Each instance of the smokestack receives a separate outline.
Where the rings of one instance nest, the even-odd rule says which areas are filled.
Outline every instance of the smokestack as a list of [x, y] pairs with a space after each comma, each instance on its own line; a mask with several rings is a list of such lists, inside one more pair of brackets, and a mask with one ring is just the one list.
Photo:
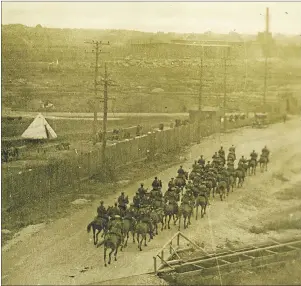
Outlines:
[[267, 6], [266, 11], [266, 33], [269, 33], [269, 9]]

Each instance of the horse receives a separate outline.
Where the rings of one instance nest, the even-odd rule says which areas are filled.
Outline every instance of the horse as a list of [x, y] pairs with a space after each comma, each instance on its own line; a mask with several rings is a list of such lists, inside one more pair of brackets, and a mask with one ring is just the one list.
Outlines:
[[216, 194], [217, 192], [220, 196], [221, 201], [223, 201], [223, 196], [225, 200], [226, 196], [226, 190], [228, 187], [226, 181], [222, 180], [218, 183], [218, 185], [216, 189]]
[[[166, 205], [165, 204], [164, 211], [164, 215], [165, 219], [164, 223], [165, 227], [164, 226], [165, 230], [168, 225], [168, 229], [170, 229], [170, 223], [171, 217], [173, 217], [174, 223], [175, 226], [178, 219], [178, 206], [176, 202], [173, 203], [170, 203]], [[168, 223], [166, 223], [167, 219], [169, 216]], [[176, 215], [176, 220], [175, 218]]]
[[188, 225], [192, 223], [190, 221], [193, 210], [193, 207], [188, 204], [190, 203], [184, 202], [183, 202], [180, 207], [179, 214], [178, 213], [179, 219], [179, 226], [178, 230], [180, 231], [180, 224], [181, 218], [183, 215], [184, 219], [184, 229], [188, 228]]
[[238, 177], [238, 181], [237, 185], [238, 187], [242, 187], [244, 181], [245, 175], [243, 170], [237, 169], [235, 172], [235, 181], [236, 181]]
[[249, 170], [249, 175], [256, 175], [256, 168], [257, 164], [256, 159], [250, 159], [249, 162], [249, 166], [248, 164]]
[[229, 191], [231, 187], [232, 193], [235, 185], [235, 179], [233, 175], [234, 174], [230, 174], [228, 179], [228, 183], [229, 189]]
[[161, 223], [161, 231], [163, 231], [164, 225], [164, 213], [163, 209], [153, 209], [150, 214], [150, 217], [154, 227], [155, 234], [158, 235], [158, 224]]
[[154, 209], [162, 208], [163, 210], [164, 206], [164, 203], [163, 198], [157, 197], [156, 197], [151, 200], [151, 204]]
[[198, 195], [195, 202], [196, 210], [196, 221], [198, 217], [198, 207], [201, 206], [201, 218], [203, 218], [203, 217], [206, 213], [206, 209], [208, 201], [208, 199], [203, 195]]
[[122, 234], [118, 232], [120, 231], [118, 230], [113, 228], [105, 237], [103, 241], [98, 244], [97, 247], [98, 247], [104, 244], [104, 259], [105, 267], [107, 266], [106, 259], [106, 252], [109, 247], [111, 250], [111, 252], [109, 254], [109, 259], [108, 264], [112, 263], [111, 262], [111, 256], [114, 251], [115, 251], [114, 255], [115, 259], [116, 262], [117, 260], [117, 256], [118, 248], [120, 247], [121, 252], [123, 248], [122, 241], [123, 241]]
[[188, 178], [188, 172], [185, 172], [184, 175], [184, 177], [178, 176], [175, 178], [175, 186], [181, 188], [183, 191], [184, 186], [186, 185], [186, 181]]
[[[144, 246], [147, 246], [146, 239], [146, 234], [149, 233], [150, 235], [150, 237], [149, 242], [151, 239], [151, 233], [150, 233], [148, 224], [145, 222], [139, 221], [136, 225], [135, 232], [137, 235], [138, 248], [141, 252], [142, 250], [142, 244], [143, 240], [145, 241]], [[142, 237], [140, 241], [139, 239], [141, 234]]]
[[124, 238], [126, 238], [124, 245], [124, 249], [127, 245], [127, 244], [129, 237], [129, 232], [133, 233], [132, 234], [133, 239], [133, 243], [135, 243], [135, 221], [133, 221], [133, 218], [126, 217], [123, 219], [122, 228], [122, 232], [124, 236]]
[[[94, 245], [96, 245], [98, 241], [98, 237], [99, 233], [103, 230], [105, 232], [107, 228], [107, 222], [104, 218], [100, 218], [98, 217], [90, 223], [87, 227], [87, 231], [89, 234], [92, 226], [93, 232], [93, 237]], [[97, 233], [95, 235], [95, 233], [97, 229]]]
[[227, 157], [227, 161], [235, 161], [236, 160], [236, 156], [235, 153], [229, 152]]
[[266, 172], [267, 171], [267, 167], [268, 159], [266, 156], [261, 155], [261, 156], [259, 160], [261, 172], [265, 171], [264, 170], [264, 168]]

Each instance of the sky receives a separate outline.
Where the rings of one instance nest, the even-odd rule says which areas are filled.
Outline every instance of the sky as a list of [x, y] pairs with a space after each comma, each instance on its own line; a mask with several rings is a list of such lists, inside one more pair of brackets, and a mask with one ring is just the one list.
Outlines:
[[254, 34], [265, 29], [265, 15], [266, 7], [270, 8], [270, 29], [271, 33], [294, 34], [301, 35], [301, 2], [114, 2], [27, 2], [2, 2], [2, 24], [23, 24], [29, 26], [40, 24], [44, 27], [59, 28], [82, 28], [105, 29], [122, 29], [152, 32], [202, 33], [208, 31], [219, 33], [227, 33], [234, 31], [239, 33]]

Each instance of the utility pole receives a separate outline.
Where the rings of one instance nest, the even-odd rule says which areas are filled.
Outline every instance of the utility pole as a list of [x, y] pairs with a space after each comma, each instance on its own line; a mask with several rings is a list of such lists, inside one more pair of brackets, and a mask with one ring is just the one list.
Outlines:
[[203, 80], [203, 58], [201, 59], [200, 72], [200, 78], [199, 91], [199, 95], [198, 110], [201, 111], [202, 109], [202, 96]]
[[[97, 88], [98, 82], [97, 84], [98, 68], [99, 48], [99, 44], [98, 40], [95, 44], [95, 57], [96, 55], [95, 66], [94, 83], [94, 91], [95, 99], [97, 99]], [[97, 130], [97, 105], [95, 102], [94, 109], [94, 113], [93, 130], [94, 138], [96, 138]]]
[[102, 144], [102, 155], [103, 161], [105, 161], [105, 157], [106, 141], [107, 123], [108, 104], [108, 78], [107, 69], [107, 65], [105, 62], [104, 79], [104, 101], [103, 120], [103, 125]]
[[226, 103], [227, 89], [227, 85], [226, 87], [227, 81], [227, 59], [225, 54], [224, 59], [224, 89], [223, 106], [223, 114], [224, 122], [223, 121], [224, 128], [224, 132], [226, 129]]
[[267, 6], [266, 11], [266, 15], [265, 22], [266, 26], [264, 36], [264, 55], [265, 59], [264, 74], [264, 83], [263, 100], [263, 110], [265, 113], [266, 109], [266, 102], [267, 84], [267, 78], [268, 62], [269, 44], [269, 9]]
[[94, 40], [91, 42], [84, 42], [90, 44], [91, 44], [95, 47], [94, 48], [92, 51], [93, 54], [95, 51], [95, 63], [94, 82], [94, 94], [95, 98], [94, 109], [93, 131], [94, 139], [96, 138], [97, 130], [97, 105], [98, 107], [97, 101], [97, 97], [98, 91], [97, 87], [99, 84], [97, 80], [98, 75], [98, 71], [99, 65], [98, 67], [99, 59], [99, 54], [102, 53], [101, 48], [104, 45], [110, 45], [110, 42], [104, 43], [101, 41], [94, 41]]
[[201, 143], [200, 142], [201, 132], [200, 123], [202, 111], [202, 97], [203, 79], [203, 56], [202, 54], [200, 69], [199, 88], [198, 105], [198, 109], [197, 126], [197, 144]]

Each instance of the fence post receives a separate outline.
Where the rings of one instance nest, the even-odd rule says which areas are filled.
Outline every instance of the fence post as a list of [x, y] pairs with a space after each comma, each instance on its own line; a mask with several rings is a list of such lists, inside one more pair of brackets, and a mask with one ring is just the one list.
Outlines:
[[179, 246], [180, 242], [180, 233], [178, 233], [177, 238], [177, 246]]
[[154, 261], [154, 273], [157, 274], [157, 261], [156, 257], [153, 257]]

